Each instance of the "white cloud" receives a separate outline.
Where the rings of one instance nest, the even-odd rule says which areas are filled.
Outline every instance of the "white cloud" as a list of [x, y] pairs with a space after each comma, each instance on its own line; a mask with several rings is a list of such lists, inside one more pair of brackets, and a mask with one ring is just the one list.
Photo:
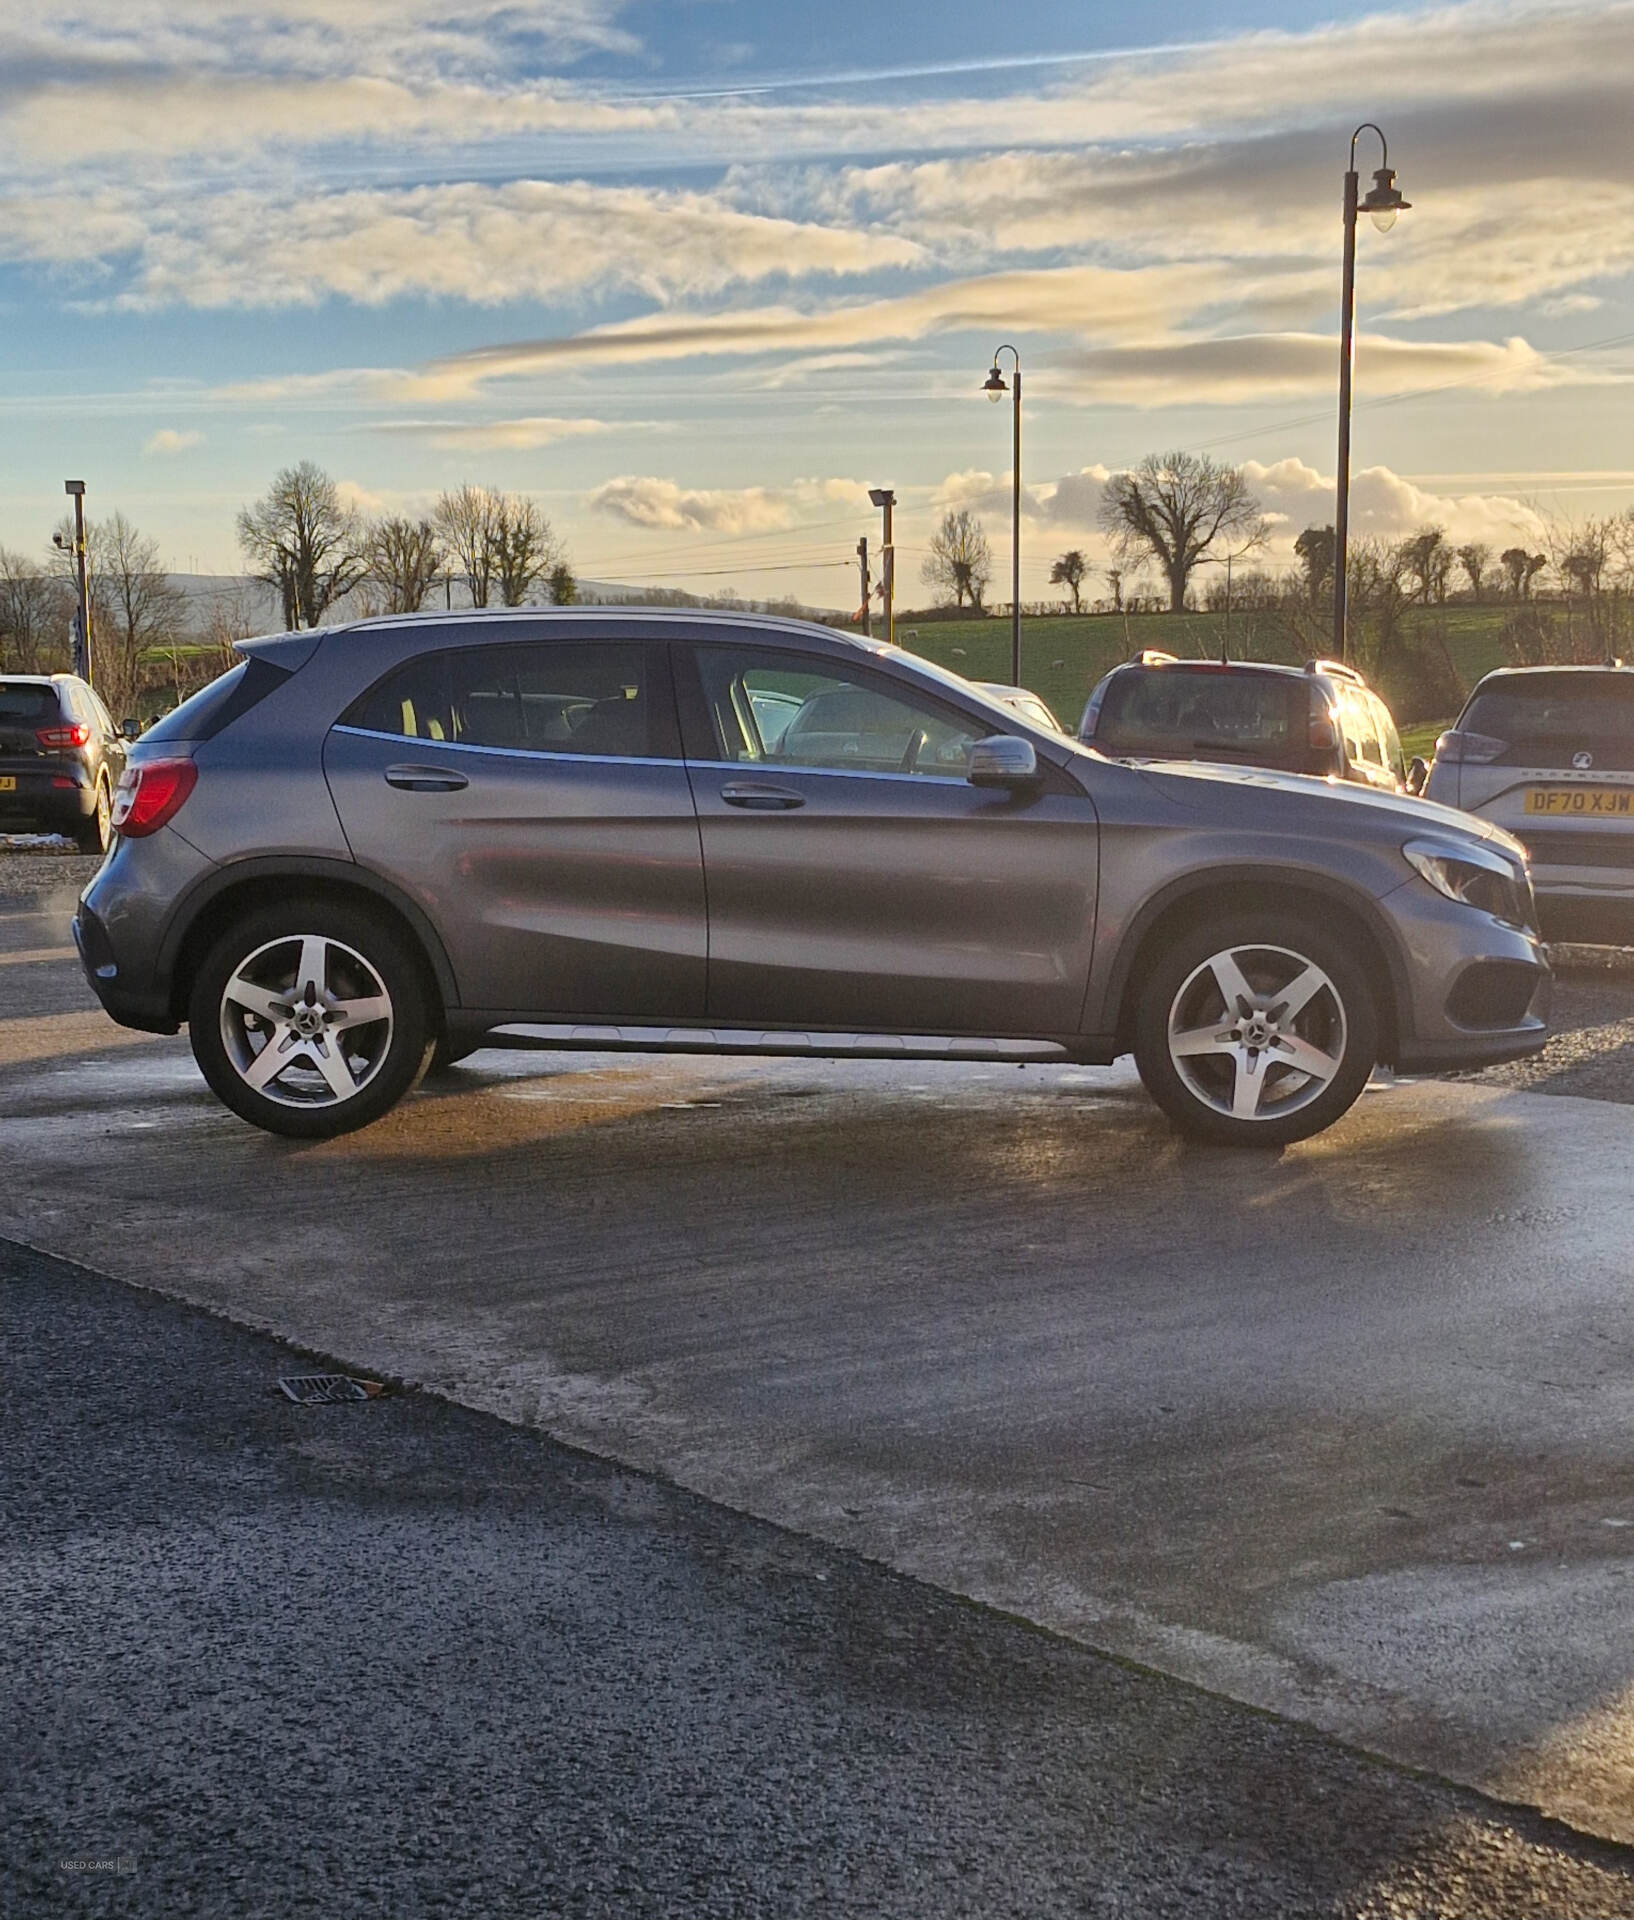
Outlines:
[[614, 423], [594, 418], [561, 418], [546, 416], [531, 416], [511, 419], [476, 422], [441, 420], [406, 420], [382, 422], [372, 430], [422, 439], [436, 449], [457, 451], [533, 451], [563, 441], [602, 434], [614, 430]]
[[204, 438], [202, 432], [166, 428], [154, 432], [144, 444], [143, 452], [149, 455], [170, 456], [178, 455], [201, 444]]
[[872, 512], [866, 484], [843, 477], [799, 480], [786, 487], [755, 486], [731, 489], [696, 489], [663, 477], [625, 475], [606, 482], [591, 492], [587, 503], [592, 511], [604, 513], [645, 529], [747, 535], [793, 528], [821, 507], [840, 506], [865, 516]]

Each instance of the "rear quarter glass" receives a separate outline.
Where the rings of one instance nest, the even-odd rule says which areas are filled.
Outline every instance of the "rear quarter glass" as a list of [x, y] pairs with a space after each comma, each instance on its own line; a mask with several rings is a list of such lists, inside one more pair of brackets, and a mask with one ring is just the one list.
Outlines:
[[181, 704], [142, 735], [142, 745], [198, 744], [213, 738], [256, 705], [289, 677], [287, 670], [261, 658], [250, 658], [234, 666]]

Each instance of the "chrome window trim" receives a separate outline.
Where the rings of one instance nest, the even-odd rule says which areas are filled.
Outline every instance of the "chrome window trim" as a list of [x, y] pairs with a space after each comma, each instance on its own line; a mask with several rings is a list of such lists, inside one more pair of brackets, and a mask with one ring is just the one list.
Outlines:
[[970, 784], [965, 777], [924, 773], [840, 768], [768, 761], [688, 760], [685, 764], [690, 768], [727, 771], [744, 777], [817, 776], [856, 779], [911, 782], [916, 785], [935, 784], [964, 787]]

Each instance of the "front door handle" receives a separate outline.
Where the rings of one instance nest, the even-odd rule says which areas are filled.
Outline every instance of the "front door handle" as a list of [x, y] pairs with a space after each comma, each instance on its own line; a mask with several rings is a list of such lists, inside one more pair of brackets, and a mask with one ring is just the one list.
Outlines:
[[418, 792], [456, 791], [468, 787], [468, 781], [465, 775], [449, 769], [425, 765], [401, 764], [388, 767], [384, 775], [387, 784], [399, 789]]
[[800, 808], [805, 804], [805, 796], [797, 791], [772, 785], [745, 782], [724, 785], [720, 790], [721, 798], [726, 804], [746, 810], [785, 811]]

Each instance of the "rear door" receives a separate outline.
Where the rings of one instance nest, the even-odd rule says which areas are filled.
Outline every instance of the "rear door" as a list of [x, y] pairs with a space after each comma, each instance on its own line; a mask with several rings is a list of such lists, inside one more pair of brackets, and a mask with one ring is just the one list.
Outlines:
[[538, 640], [467, 648], [419, 657], [390, 674], [352, 708], [326, 739], [323, 765], [354, 857], [397, 884], [422, 906], [446, 943], [463, 1007], [544, 1017], [693, 1018], [703, 1015], [707, 932], [698, 828], [678, 735], [666, 647], [633, 641]]
[[1094, 936], [1099, 832], [1092, 802], [1068, 777], [1039, 762], [1045, 778], [1034, 793], [976, 789], [965, 778], [970, 745], [1003, 724], [968, 715], [908, 680], [825, 655], [762, 648], [746, 643], [676, 649], [709, 894], [709, 1017], [722, 1023], [936, 1034], [1068, 1034], [1078, 1030]]

